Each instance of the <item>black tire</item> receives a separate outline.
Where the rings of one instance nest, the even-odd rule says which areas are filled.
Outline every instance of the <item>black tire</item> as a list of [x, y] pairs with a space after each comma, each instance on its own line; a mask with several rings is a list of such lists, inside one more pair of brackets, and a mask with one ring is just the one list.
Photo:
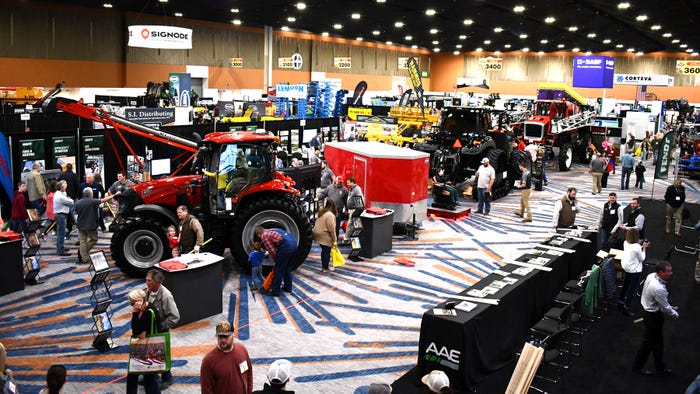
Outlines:
[[110, 246], [112, 257], [117, 267], [128, 276], [135, 277], [144, 277], [149, 270], [156, 264], [169, 256], [168, 242], [166, 236], [166, 228], [162, 222], [151, 217], [137, 215], [121, 219], [110, 226], [110, 230], [114, 232]]
[[531, 156], [528, 152], [514, 150], [511, 154], [509, 173], [509, 179], [508, 188], [512, 189], [515, 182], [521, 178], [522, 174], [520, 170], [520, 164], [525, 164], [528, 170], [532, 170]]
[[573, 150], [570, 144], [567, 143], [562, 145], [559, 151], [558, 159], [559, 171], [569, 171], [571, 167], [573, 160]]
[[255, 236], [255, 228], [259, 226], [266, 228], [282, 228], [295, 236], [298, 242], [297, 252], [292, 263], [293, 269], [298, 268], [305, 260], [311, 248], [313, 239], [310, 222], [302, 210], [300, 204], [294, 202], [290, 197], [275, 195], [269, 195], [249, 201], [247, 205], [239, 208], [239, 212], [235, 217], [233, 222], [232, 235], [230, 246], [234, 259], [241, 268], [241, 272], [250, 272], [250, 265], [248, 261], [248, 255], [252, 250], [252, 246]]
[[490, 164], [495, 169], [497, 180], [501, 176], [503, 172], [507, 170], [507, 158], [506, 154], [503, 150], [499, 149], [492, 149], [487, 152], [486, 156], [489, 160]]

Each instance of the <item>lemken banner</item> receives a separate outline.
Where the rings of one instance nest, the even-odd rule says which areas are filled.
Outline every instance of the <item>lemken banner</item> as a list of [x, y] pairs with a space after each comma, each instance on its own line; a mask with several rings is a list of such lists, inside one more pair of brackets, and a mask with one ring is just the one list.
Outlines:
[[190, 29], [171, 26], [147, 25], [134, 25], [128, 27], [128, 31], [129, 37], [128, 46], [133, 47], [138, 47], [160, 49], [192, 49], [192, 30]]

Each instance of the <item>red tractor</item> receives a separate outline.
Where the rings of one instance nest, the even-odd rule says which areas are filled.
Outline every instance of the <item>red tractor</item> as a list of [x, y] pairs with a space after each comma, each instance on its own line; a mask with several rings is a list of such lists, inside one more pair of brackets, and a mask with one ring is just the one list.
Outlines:
[[201, 221], [205, 233], [205, 240], [211, 238], [206, 250], [221, 254], [227, 246], [243, 271], [249, 271], [248, 254], [252, 249], [256, 227], [282, 228], [294, 235], [298, 242], [298, 249], [294, 264], [295, 268], [303, 263], [309, 252], [312, 242], [311, 224], [303, 209], [300, 193], [291, 178], [275, 170], [275, 156], [276, 136], [267, 132], [216, 132], [208, 134], [197, 143], [137, 124], [74, 100], [57, 97], [44, 102], [44, 112], [60, 110], [102, 123], [119, 131], [127, 131], [195, 152], [191, 175], [176, 176], [137, 184], [134, 188], [138, 195], [137, 202], [110, 225], [112, 233], [111, 252], [116, 265], [128, 276], [143, 276], [155, 264], [169, 257], [170, 251], [166, 235], [166, 227], [179, 224], [174, 210], [180, 205], [188, 206], [190, 212]]

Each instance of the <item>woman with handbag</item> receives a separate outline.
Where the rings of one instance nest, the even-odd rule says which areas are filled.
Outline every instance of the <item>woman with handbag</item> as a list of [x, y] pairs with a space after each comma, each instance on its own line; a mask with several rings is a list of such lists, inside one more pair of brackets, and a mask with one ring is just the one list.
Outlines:
[[319, 210], [318, 216], [313, 229], [313, 234], [314, 240], [320, 244], [321, 250], [322, 273], [326, 273], [335, 269], [329, 265], [331, 257], [331, 249], [337, 246], [336, 224], [337, 216], [337, 211], [335, 202], [329, 198], [325, 201], [325, 206]]
[[[150, 334], [157, 333], [160, 321], [156, 312], [147, 301], [147, 295], [144, 290], [138, 289], [129, 292], [128, 297], [129, 301], [133, 308], [131, 325], [132, 331], [132, 338], [137, 338], [144, 339]], [[143, 381], [145, 390], [147, 394], [157, 394], [161, 393], [157, 378], [157, 373], [143, 374], [144, 378]], [[127, 394], [136, 394], [138, 390], [138, 377], [142, 374], [129, 373], [127, 376]]]

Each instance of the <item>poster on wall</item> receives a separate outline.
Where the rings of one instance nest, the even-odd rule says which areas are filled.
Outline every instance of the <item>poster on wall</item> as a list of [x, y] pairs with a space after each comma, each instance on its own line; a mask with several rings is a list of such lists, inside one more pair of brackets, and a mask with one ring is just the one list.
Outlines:
[[186, 107], [191, 105], [191, 74], [187, 73], [169, 73], [169, 79], [170, 85], [169, 92], [175, 100], [175, 104], [178, 106], [184, 106]]
[[53, 158], [56, 164], [61, 170], [65, 170], [66, 164], [71, 163], [71, 164], [75, 170], [76, 156], [75, 137], [52, 137], [53, 154]]
[[144, 156], [138, 156], [138, 162], [133, 155], [127, 155], [127, 170], [129, 179], [133, 178], [134, 174], [137, 173], [143, 174], [144, 170], [141, 166], [144, 162]]
[[23, 166], [23, 172], [30, 171], [34, 162], [39, 162], [45, 169], [45, 156], [44, 139], [37, 139], [35, 140], [24, 140], [20, 141], [20, 155]]
[[97, 135], [95, 136], [83, 136], [82, 141], [84, 153], [84, 174], [100, 174], [100, 176], [104, 181], [104, 165], [103, 142], [103, 135]]

